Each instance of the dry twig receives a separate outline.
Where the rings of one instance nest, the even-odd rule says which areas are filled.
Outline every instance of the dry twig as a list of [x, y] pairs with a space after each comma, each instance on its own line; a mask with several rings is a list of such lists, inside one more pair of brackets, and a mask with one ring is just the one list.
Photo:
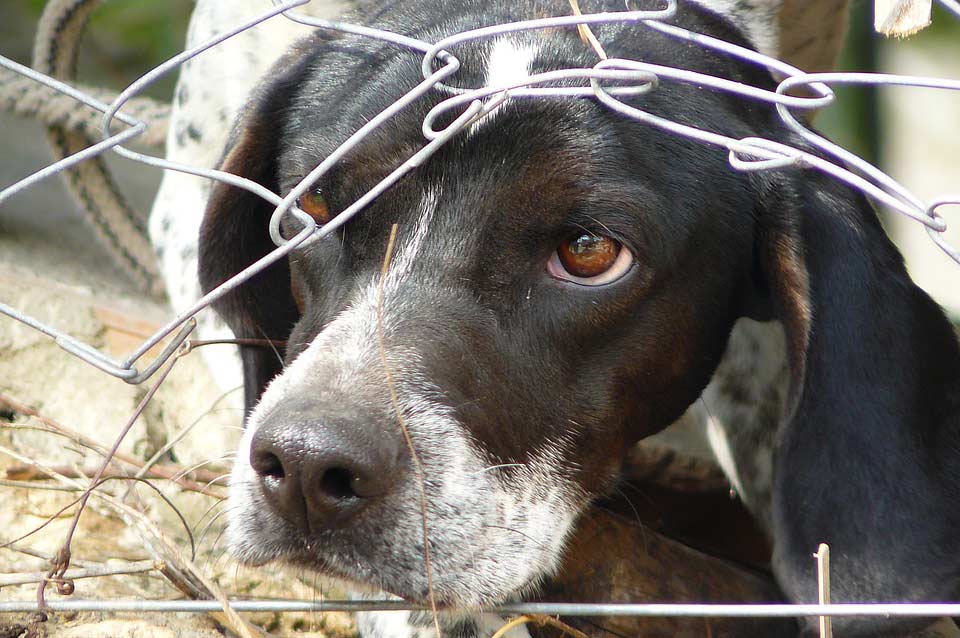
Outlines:
[[[145, 560], [143, 561], [128, 562], [117, 565], [105, 565], [80, 569], [67, 570], [64, 575], [65, 580], [74, 580], [88, 578], [94, 578], [106, 576], [141, 573], [162, 570], [163, 563], [153, 560]], [[42, 582], [47, 576], [44, 572], [0, 574], [0, 588], [7, 586], [19, 585]]]
[[[230, 607], [227, 597], [217, 585], [203, 574], [190, 559], [186, 558], [160, 528], [145, 514], [125, 504], [121, 500], [101, 491], [93, 491], [89, 494], [102, 500], [121, 516], [125, 523], [140, 530], [144, 547], [152, 556], [158, 572], [166, 578], [169, 583], [182, 593], [192, 599], [216, 600], [223, 605], [224, 611], [209, 614], [219, 623], [234, 633], [247, 638], [256, 638], [265, 635], [243, 619]], [[35, 463], [36, 467], [64, 485], [78, 490], [87, 488], [76, 480], [60, 475], [39, 463]], [[4, 452], [27, 463], [31, 462], [10, 449], [0, 448], [0, 452]], [[44, 617], [39, 615], [31, 627], [36, 633], [38, 622]], [[76, 499], [65, 507], [64, 511], [75, 505], [80, 499]]]
[[[224, 498], [223, 494], [211, 492], [203, 485], [186, 480], [176, 481], [175, 477], [186, 470], [182, 466], [166, 464], [153, 466], [145, 471], [141, 470], [135, 474], [131, 474], [121, 471], [116, 474], [111, 474], [106, 477], [120, 479], [140, 478], [149, 479], [170, 480], [175, 482], [181, 487], [188, 491], [194, 491], [218, 498]], [[49, 477], [32, 465], [20, 464], [8, 467], [6, 471], [6, 480], [26, 482], [44, 480]], [[61, 466], [51, 466], [55, 471], [69, 478], [92, 478], [96, 472], [96, 468]], [[206, 483], [213, 483], [222, 482], [225, 475], [221, 472], [216, 472], [208, 470], [195, 470], [188, 473], [197, 480]]]
[[52, 566], [45, 579], [39, 583], [37, 590], [37, 601], [40, 612], [39, 618], [47, 619], [44, 610], [46, 606], [44, 594], [48, 582], [54, 582], [59, 594], [67, 596], [72, 594], [75, 588], [73, 582], [63, 577], [70, 565], [72, 540], [78, 527], [80, 518], [92, 492], [99, 484], [122, 442], [171, 371], [179, 358], [175, 356], [166, 364], [137, 407], [117, 436], [111, 448], [105, 456], [102, 464], [88, 487], [81, 496], [75, 515], [62, 544], [52, 560]]
[[429, 542], [425, 482], [423, 467], [408, 429], [404, 421], [398, 395], [386, 355], [385, 339], [383, 329], [383, 297], [385, 282], [391, 261], [399, 225], [393, 224], [391, 230], [379, 281], [377, 305], [377, 328], [378, 348], [392, 404], [396, 412], [398, 423], [410, 452], [417, 478], [419, 488], [426, 577], [429, 602], [433, 617], [437, 638], [442, 638], [433, 586], [432, 563]]
[[[99, 442], [44, 415], [16, 399], [7, 395], [0, 393], [0, 405], [5, 405], [17, 413], [35, 419], [48, 428], [51, 432], [65, 437], [87, 448], [102, 454], [107, 454], [109, 450]], [[195, 480], [179, 477], [184, 469], [179, 466], [166, 464], [153, 466], [147, 478], [157, 478], [170, 480], [185, 490], [198, 492], [206, 495], [222, 498], [222, 494], [210, 490], [202, 484], [211, 480], [216, 474], [194, 474]], [[117, 451], [112, 456], [112, 460], [120, 461], [138, 469], [144, 469], [144, 462], [134, 457]], [[5, 425], [0, 427], [8, 427], [16, 429], [17, 425]], [[19, 471], [30, 472], [24, 468], [19, 468]], [[25, 479], [30, 480], [29, 474]]]
[[[607, 60], [608, 56], [597, 38], [588, 24], [579, 24], [577, 27], [579, 35], [582, 41], [592, 47], [601, 60]], [[579, 5], [578, 0], [568, 0], [574, 15], [578, 16], [582, 15]]]
[[502, 638], [513, 628], [521, 625], [530, 623], [540, 626], [553, 626], [573, 638], [589, 638], [586, 634], [570, 626], [556, 618], [549, 616], [537, 614], [532, 614], [528, 615], [522, 615], [512, 619], [499, 628], [490, 638]]

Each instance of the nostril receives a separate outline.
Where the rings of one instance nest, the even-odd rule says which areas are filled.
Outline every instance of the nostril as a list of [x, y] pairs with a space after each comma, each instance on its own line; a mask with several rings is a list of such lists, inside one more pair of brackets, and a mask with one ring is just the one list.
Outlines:
[[251, 456], [251, 465], [254, 470], [260, 477], [280, 480], [284, 479], [286, 474], [281, 460], [275, 453], [263, 451], [265, 452], [254, 452]]
[[319, 488], [325, 495], [331, 498], [339, 500], [359, 497], [354, 488], [356, 477], [347, 469], [335, 467], [325, 470], [321, 478]]
[[257, 495], [272, 512], [299, 530], [309, 534], [322, 529], [344, 528], [350, 519], [362, 511], [372, 509], [386, 502], [398, 479], [397, 459], [402, 458], [396, 438], [383, 437], [374, 425], [380, 421], [350, 414], [337, 418], [329, 415], [336, 406], [315, 406], [311, 401], [301, 405], [295, 402], [282, 404], [283, 412], [267, 414], [251, 436], [247, 458]]

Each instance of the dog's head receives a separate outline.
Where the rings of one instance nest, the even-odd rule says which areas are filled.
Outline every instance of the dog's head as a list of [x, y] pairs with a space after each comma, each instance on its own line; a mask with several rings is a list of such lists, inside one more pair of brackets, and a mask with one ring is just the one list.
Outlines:
[[[827, 353], [848, 348], [842, 323], [867, 312], [856, 277], [880, 278], [871, 269], [875, 246], [898, 274], [903, 269], [864, 199], [818, 175], [799, 171], [743, 174], [729, 170], [724, 152], [626, 119], [590, 99], [510, 101], [474, 124], [332, 235], [299, 251], [220, 301], [219, 310], [239, 336], [287, 340], [282, 364], [268, 349], [244, 350], [250, 416], [233, 477], [229, 542], [239, 558], [255, 564], [282, 558], [422, 601], [431, 581], [438, 600], [452, 604], [488, 603], [522, 591], [554, 568], [567, 531], [590, 499], [612, 488], [629, 445], [671, 423], [699, 396], [720, 358], [737, 317], [778, 318], [786, 325], [795, 380], [793, 398], [798, 415], [838, 393], [824, 369]], [[361, 125], [420, 81], [420, 55], [368, 39], [316, 37], [297, 46], [250, 105], [222, 165], [283, 195]], [[363, 142], [301, 198], [299, 205], [322, 224], [372, 187], [422, 145], [420, 121], [441, 93], [412, 106]], [[243, 190], [220, 185], [214, 190], [201, 233], [201, 277], [208, 290], [273, 248], [265, 230], [273, 206]], [[572, 29], [504, 36], [457, 50], [465, 65], [455, 80], [465, 86], [493, 85], [532, 72], [594, 65], [595, 54]], [[772, 108], [685, 84], [667, 82], [635, 102], [647, 111], [739, 138], [756, 135], [798, 144], [780, 125]], [[635, 25], [596, 28], [608, 54], [676, 66], [772, 87], [768, 74]], [[377, 24], [432, 40], [460, 30], [564, 11], [563, 3], [468, 3], [454, 16], [449, 8], [385, 9]], [[685, 2], [676, 20], [686, 28], [747, 44], [732, 20]], [[394, 223], [398, 230], [392, 250], [387, 247]], [[287, 221], [287, 236], [300, 228]]]

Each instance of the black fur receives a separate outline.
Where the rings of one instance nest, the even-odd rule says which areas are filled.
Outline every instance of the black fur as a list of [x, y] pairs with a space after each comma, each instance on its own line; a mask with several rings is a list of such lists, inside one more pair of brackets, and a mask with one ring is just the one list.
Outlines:
[[[795, 600], [817, 600], [813, 565], [806, 554], [821, 541], [830, 543], [833, 601], [938, 601], [954, 599], [960, 592], [960, 563], [956, 551], [960, 511], [951, 505], [960, 486], [960, 429], [957, 388], [960, 377], [960, 355], [953, 329], [939, 307], [909, 279], [902, 260], [863, 197], [821, 176], [808, 174], [797, 180], [798, 193], [788, 207], [796, 216], [797, 231], [810, 288], [807, 301], [812, 318], [806, 331], [794, 327], [793, 345], [806, 341], [805, 349], [793, 353], [795, 403], [782, 432], [776, 466], [774, 504], [775, 568], [783, 587]], [[888, 633], [896, 623], [886, 620], [836, 622], [843, 633]], [[918, 621], [901, 621], [904, 631]]]

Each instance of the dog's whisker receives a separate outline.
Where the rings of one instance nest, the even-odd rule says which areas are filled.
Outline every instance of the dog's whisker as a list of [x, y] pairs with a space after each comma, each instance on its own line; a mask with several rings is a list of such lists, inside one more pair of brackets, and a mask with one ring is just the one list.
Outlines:
[[614, 491], [619, 494], [623, 497], [623, 501], [627, 504], [632, 511], [634, 515], [636, 522], [643, 526], [642, 517], [630, 498], [626, 494], [619, 485], [614, 487]]
[[228, 509], [227, 506], [228, 501], [224, 500], [219, 500], [214, 502], [207, 508], [205, 510], [201, 516], [194, 525], [194, 530], [198, 526], [204, 523], [205, 519], [213, 513], [218, 507], [224, 510]]
[[541, 549], [549, 551], [551, 549], [541, 541], [515, 528], [492, 524], [483, 524], [483, 528], [493, 529], [497, 529], [517, 534], [525, 538], [540, 547]]
[[618, 489], [622, 490], [625, 489], [629, 489], [650, 504], [654, 504], [657, 500], [632, 481], [623, 481], [618, 484]]
[[492, 465], [471, 473], [469, 474], [476, 475], [486, 473], [498, 469], [515, 467], [518, 468], [523, 468], [525, 465], [518, 463], [503, 463], [505, 464]]
[[204, 487], [208, 488], [212, 486], [216, 483], [221, 484], [227, 480], [228, 480], [231, 475], [230, 472], [228, 472], [215, 476], [206, 483]]
[[[230, 514], [232, 509], [228, 508], [224, 508], [209, 517], [209, 520], [203, 525], [198, 538], [198, 544], [205, 539], [210, 530], [214, 528], [214, 527], [221, 518]], [[224, 527], [218, 532], [218, 536], [209, 544], [216, 547], [220, 539], [220, 535], [225, 532], [226, 528]]]
[[609, 227], [609, 226], [597, 218], [593, 216], [588, 216], [589, 220], [598, 227], [602, 229], [607, 235], [614, 235], [613, 231]]
[[222, 528], [218, 533], [216, 537], [211, 541], [210, 546], [216, 548], [222, 548], [220, 551], [212, 552], [208, 559], [208, 565], [212, 568], [216, 566], [220, 561], [225, 559], [228, 555], [227, 549], [221, 542], [223, 536], [226, 532], [226, 528]]
[[235, 459], [237, 455], [237, 451], [232, 451], [230, 452], [226, 452], [220, 455], [210, 457], [200, 461], [189, 467], [188, 472], [192, 472], [207, 466], [214, 465]]

